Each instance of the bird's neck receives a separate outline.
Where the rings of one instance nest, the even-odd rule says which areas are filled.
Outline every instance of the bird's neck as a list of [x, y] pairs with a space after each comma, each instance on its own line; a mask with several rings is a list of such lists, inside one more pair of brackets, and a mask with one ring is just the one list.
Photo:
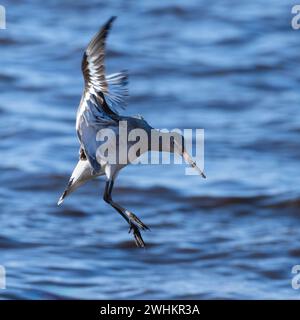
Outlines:
[[170, 152], [170, 147], [171, 143], [170, 142], [171, 136], [169, 132], [168, 133], [162, 132], [158, 130], [154, 129], [152, 129], [151, 132], [151, 138], [149, 142], [149, 149], [152, 151], [166, 152]]

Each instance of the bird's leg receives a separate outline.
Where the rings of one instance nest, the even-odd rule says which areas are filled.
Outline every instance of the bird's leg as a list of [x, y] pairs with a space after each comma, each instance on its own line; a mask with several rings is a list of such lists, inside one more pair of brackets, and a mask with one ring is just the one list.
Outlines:
[[112, 192], [114, 181], [109, 179], [106, 183], [104, 194], [103, 198], [105, 202], [109, 203], [127, 222], [130, 226], [129, 232], [133, 231], [133, 234], [135, 238], [136, 243], [138, 247], [143, 247], [146, 245], [145, 244], [140, 233], [139, 229], [144, 230], [145, 230], [149, 229], [139, 218], [129, 211], [121, 206], [117, 203], [113, 201], [112, 196]]
[[109, 203], [123, 216], [127, 222], [131, 225], [130, 221], [131, 222], [133, 223], [142, 230], [146, 230], [145, 229], [149, 230], [149, 227], [148, 227], [134, 214], [128, 210], [124, 208], [117, 203], [113, 201], [112, 196], [112, 191], [114, 183], [114, 181], [112, 180], [106, 184], [106, 188], [105, 193], [110, 201]]
[[80, 160], [87, 160], [87, 159], [84, 149], [81, 147], [80, 146], [79, 155]]

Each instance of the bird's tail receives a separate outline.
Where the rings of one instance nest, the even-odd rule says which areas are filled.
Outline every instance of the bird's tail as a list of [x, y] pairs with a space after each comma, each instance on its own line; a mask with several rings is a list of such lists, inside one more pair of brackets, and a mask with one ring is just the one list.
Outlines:
[[86, 160], [79, 160], [73, 172], [66, 188], [63, 193], [59, 199], [57, 204], [59, 205], [63, 202], [66, 197], [80, 186], [86, 182], [94, 177], [91, 172], [91, 166], [90, 166], [88, 161]]
[[65, 197], [73, 191], [72, 188], [73, 190], [72, 186], [74, 179], [75, 178], [70, 178], [70, 179], [66, 188], [59, 199], [57, 203], [57, 205], [59, 205], [64, 201]]

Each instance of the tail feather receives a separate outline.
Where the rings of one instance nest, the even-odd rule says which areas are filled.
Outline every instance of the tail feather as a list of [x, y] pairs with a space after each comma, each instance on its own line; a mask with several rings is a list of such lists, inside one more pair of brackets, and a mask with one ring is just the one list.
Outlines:
[[74, 178], [71, 178], [69, 181], [69, 182], [66, 188], [63, 193], [59, 199], [57, 203], [58, 206], [63, 202], [65, 198], [70, 192], [70, 191]]
[[73, 192], [79, 187], [88, 181], [96, 177], [96, 176], [103, 175], [105, 171], [100, 171], [100, 172], [96, 174], [92, 173], [92, 168], [90, 165], [88, 160], [86, 160], [80, 159], [77, 164], [73, 171], [70, 179], [67, 186], [57, 203], [59, 205], [63, 202], [66, 197]]

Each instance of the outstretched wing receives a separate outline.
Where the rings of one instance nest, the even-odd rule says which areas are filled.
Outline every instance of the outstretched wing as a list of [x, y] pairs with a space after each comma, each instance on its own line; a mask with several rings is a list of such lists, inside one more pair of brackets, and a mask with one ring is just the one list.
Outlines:
[[[125, 71], [108, 76], [105, 75], [105, 67], [104, 63], [105, 53], [105, 43], [107, 36], [112, 24], [116, 17], [111, 17], [90, 42], [83, 56], [82, 64], [82, 68], [85, 84], [85, 91], [89, 91], [99, 97], [99, 91], [103, 94], [107, 102], [109, 109], [103, 110], [108, 114], [113, 114], [117, 113], [116, 111], [119, 107], [124, 108], [128, 94], [127, 86], [128, 78], [127, 72]], [[101, 98], [99, 102], [101, 105]]]
[[102, 170], [96, 158], [96, 153], [100, 143], [96, 139], [98, 131], [105, 128], [116, 127], [119, 119], [119, 115], [115, 109], [118, 107], [124, 107], [127, 94], [127, 74], [123, 72], [105, 77], [105, 70], [104, 62], [105, 52], [105, 42], [109, 30], [116, 17], [112, 17], [107, 22], [94, 37], [89, 44], [84, 54], [82, 62], [82, 68], [85, 84], [84, 92], [80, 104], [77, 114], [76, 127], [81, 146], [95, 173]]

